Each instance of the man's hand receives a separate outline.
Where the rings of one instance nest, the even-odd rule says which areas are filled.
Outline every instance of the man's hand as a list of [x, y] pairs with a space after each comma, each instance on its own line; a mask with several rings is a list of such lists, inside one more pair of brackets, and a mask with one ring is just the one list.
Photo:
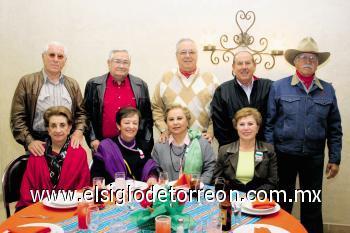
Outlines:
[[93, 151], [97, 151], [98, 147], [100, 143], [100, 141], [96, 139], [90, 142], [92, 143], [90, 144], [93, 150]]
[[35, 156], [40, 156], [44, 155], [45, 149], [43, 145], [44, 143], [45, 145], [45, 142], [38, 140], [34, 140], [28, 145], [28, 149], [32, 155], [33, 154]]
[[329, 179], [333, 178], [338, 174], [339, 170], [339, 165], [332, 163], [328, 163], [326, 167], [326, 173], [327, 179]]
[[213, 136], [210, 134], [206, 132], [203, 132], [202, 135], [203, 139], [204, 137], [210, 144], [212, 142]]
[[71, 142], [71, 146], [75, 149], [79, 147], [79, 145], [82, 145], [83, 144], [84, 136], [82, 131], [80, 130], [75, 130], [73, 134], [72, 133]]
[[162, 132], [159, 138], [159, 142], [161, 143], [165, 143], [169, 137], [169, 133], [168, 130], [166, 130]]

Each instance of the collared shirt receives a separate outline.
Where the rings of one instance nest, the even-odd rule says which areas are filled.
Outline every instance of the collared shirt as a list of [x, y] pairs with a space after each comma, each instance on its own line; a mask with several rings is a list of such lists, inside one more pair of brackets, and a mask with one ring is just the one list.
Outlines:
[[250, 96], [252, 91], [255, 78], [253, 77], [250, 84], [249, 85], [245, 85], [243, 84], [237, 79], [238, 84], [240, 85], [246, 94], [247, 98], [248, 98], [248, 102], [250, 102]]
[[189, 146], [189, 145], [191, 142], [190, 138], [187, 132], [186, 135], [184, 139], [183, 143], [178, 145], [175, 140], [174, 137], [170, 134], [168, 141], [169, 145], [173, 144], [173, 145], [177, 146], [181, 146], [185, 145]]
[[292, 76], [291, 84], [292, 86], [296, 85], [300, 82], [304, 88], [305, 92], [308, 93], [309, 93], [313, 86], [314, 85], [315, 85], [322, 90], [323, 90], [323, 87], [321, 83], [317, 77], [315, 75], [312, 82], [310, 86], [308, 87], [310, 88], [306, 88], [306, 86], [304, 84], [299, 78], [297, 74], [296, 74]]
[[130, 80], [128, 75], [120, 84], [109, 74], [106, 82], [106, 86], [105, 93], [103, 101], [102, 124], [102, 136], [105, 138], [112, 138], [118, 135], [119, 133], [116, 126], [116, 115], [119, 110], [123, 107], [136, 107], [136, 101], [131, 85]]
[[188, 88], [194, 81], [195, 79], [199, 74], [199, 69], [197, 68], [195, 72], [188, 77], [187, 77], [181, 73], [181, 72], [178, 68], [177, 73], [177, 74], [181, 79], [181, 80], [184, 85], [184, 86]]
[[72, 100], [70, 95], [64, 84], [64, 78], [63, 74], [60, 75], [58, 83], [54, 83], [49, 80], [48, 76], [43, 69], [44, 83], [41, 89], [37, 100], [35, 114], [33, 124], [33, 129], [36, 131], [46, 131], [43, 117], [44, 113], [49, 107], [56, 106], [64, 106], [71, 110], [72, 106]]

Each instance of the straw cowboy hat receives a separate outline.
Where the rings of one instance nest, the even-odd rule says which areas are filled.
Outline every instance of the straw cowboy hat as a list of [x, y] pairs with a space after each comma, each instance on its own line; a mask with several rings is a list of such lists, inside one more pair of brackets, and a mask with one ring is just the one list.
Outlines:
[[312, 53], [317, 55], [318, 59], [318, 65], [320, 65], [326, 61], [329, 58], [330, 54], [329, 52], [319, 52], [318, 46], [315, 40], [314, 39], [310, 37], [305, 37], [307, 38], [302, 39], [299, 44], [297, 48], [298, 49], [290, 49], [286, 50], [284, 55], [287, 62], [293, 66], [294, 66], [294, 60], [297, 55], [301, 53]]

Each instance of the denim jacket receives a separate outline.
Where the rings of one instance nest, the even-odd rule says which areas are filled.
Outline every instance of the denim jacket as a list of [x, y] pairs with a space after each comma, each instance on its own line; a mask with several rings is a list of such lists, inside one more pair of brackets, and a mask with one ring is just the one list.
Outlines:
[[316, 78], [316, 76], [308, 93], [296, 75], [294, 75], [277, 81], [272, 85], [269, 96], [265, 132], [265, 137], [268, 142], [274, 144], [276, 151], [289, 154], [315, 156], [324, 154], [325, 144], [327, 143], [329, 154], [329, 163], [334, 163], [339, 164], [341, 159], [342, 135], [341, 119], [336, 98], [335, 91], [331, 84]]

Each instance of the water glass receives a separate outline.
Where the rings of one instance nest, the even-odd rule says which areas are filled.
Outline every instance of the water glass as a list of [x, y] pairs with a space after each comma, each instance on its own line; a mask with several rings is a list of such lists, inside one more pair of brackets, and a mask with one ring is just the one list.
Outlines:
[[93, 188], [95, 188], [95, 186], [97, 186], [99, 190], [100, 189], [104, 189], [105, 187], [105, 181], [104, 177], [94, 177], [92, 183], [93, 184]]
[[92, 181], [94, 194], [94, 203], [97, 204], [103, 204], [102, 199], [101, 192], [104, 188], [105, 190], [105, 181], [104, 177], [94, 177]]
[[194, 190], [198, 190], [200, 187], [200, 181], [201, 177], [199, 173], [192, 173], [191, 176], [190, 184], [190, 188]]
[[241, 205], [239, 203], [235, 202], [234, 202], [232, 207], [233, 219], [232, 224], [237, 225], [239, 225], [241, 222]]
[[215, 191], [221, 190], [225, 190], [225, 179], [222, 177], [217, 177], [215, 180], [215, 185], [214, 183]]
[[222, 231], [222, 224], [221, 219], [218, 214], [217, 216], [212, 216], [208, 222], [207, 223], [206, 228], [206, 232], [209, 233], [221, 233]]
[[160, 215], [155, 218], [155, 232], [158, 233], [171, 233], [171, 220], [170, 216], [162, 215]]
[[99, 208], [96, 206], [90, 206], [88, 209], [89, 218], [88, 229], [92, 232], [99, 232], [97, 231], [99, 224], [100, 219], [100, 215]]
[[126, 185], [126, 176], [124, 172], [116, 172], [115, 175], [115, 185], [116, 189], [124, 189], [125, 191]]
[[160, 172], [158, 184], [164, 186], [162, 185], [167, 185], [169, 181], [168, 174], [167, 172]]

